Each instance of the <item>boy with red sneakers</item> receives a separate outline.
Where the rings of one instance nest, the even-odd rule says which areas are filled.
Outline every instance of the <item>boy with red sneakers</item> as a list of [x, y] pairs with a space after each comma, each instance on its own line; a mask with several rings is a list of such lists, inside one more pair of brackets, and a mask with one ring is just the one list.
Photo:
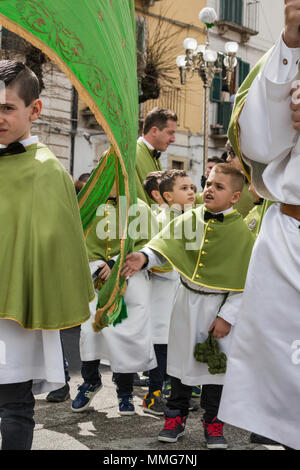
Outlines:
[[[149, 371], [149, 391], [145, 396], [143, 402], [143, 411], [155, 415], [163, 415], [165, 408], [165, 401], [162, 397], [162, 389], [164, 380], [166, 376], [166, 370], [168, 339], [170, 320], [175, 296], [178, 289], [179, 282], [179, 278], [178, 274], [168, 262], [164, 266], [153, 267], [149, 273], [151, 290], [150, 301], [150, 311], [152, 338], [157, 361], [157, 367]], [[193, 184], [191, 179], [184, 170], [173, 169], [165, 172], [160, 176], [159, 189], [160, 193], [165, 206], [157, 217], [158, 226], [160, 230], [177, 217], [181, 215], [183, 211], [192, 208], [194, 201], [194, 193]]]

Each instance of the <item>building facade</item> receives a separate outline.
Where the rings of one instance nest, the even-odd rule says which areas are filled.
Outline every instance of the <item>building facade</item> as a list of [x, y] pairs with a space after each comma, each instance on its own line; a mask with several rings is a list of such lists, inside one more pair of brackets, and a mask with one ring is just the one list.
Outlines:
[[[272, 0], [189, 0], [185, 4], [180, 0], [136, 0], [137, 55], [140, 102], [140, 129], [147, 112], [155, 106], [166, 107], [175, 111], [179, 118], [176, 140], [161, 157], [162, 168], [179, 168], [187, 170], [199, 190], [203, 166], [203, 86], [199, 75], [189, 76], [186, 85], [181, 85], [179, 71], [176, 65], [176, 57], [184, 53], [183, 42], [186, 37], [194, 37], [200, 45], [205, 43], [206, 29], [198, 17], [200, 10], [206, 6], [212, 7], [217, 11], [218, 19], [215, 27], [210, 30], [210, 47], [216, 51], [224, 51], [224, 43], [233, 40], [239, 42], [238, 63], [229, 89], [224, 88], [224, 78], [221, 73], [215, 76], [210, 92], [209, 115], [209, 156], [223, 154], [225, 145], [227, 130], [235, 92], [251, 68], [276, 41], [284, 25], [283, 3]], [[45, 144], [51, 148], [74, 179], [78, 178], [80, 174], [92, 172], [100, 157], [110, 144], [106, 134], [96, 121], [93, 114], [81, 99], [65, 75], [48, 59], [41, 66], [44, 86], [41, 96], [44, 105], [41, 117], [34, 125], [33, 130]], [[4, 29], [1, 33], [2, 48], [2, 58], [24, 58], [27, 48], [20, 44], [20, 38]]]
[[[178, 40], [174, 39], [174, 51], [178, 54], [184, 54], [182, 43], [184, 37], [193, 37], [201, 44], [205, 43], [203, 25], [198, 18], [199, 11], [206, 6], [214, 8], [218, 17], [216, 24], [210, 31], [210, 48], [219, 52], [223, 52], [225, 43], [229, 41], [236, 41], [239, 45], [239, 50], [237, 56], [238, 62], [228, 89], [222, 73], [217, 74], [213, 81], [210, 92], [209, 115], [209, 156], [221, 156], [224, 152], [227, 139], [227, 131], [235, 93], [253, 66], [277, 40], [284, 26], [284, 4], [271, 0], [209, 0], [202, 2], [188, 0], [187, 7], [183, 8], [181, 1], [174, 1], [163, 0], [160, 4], [156, 3], [149, 9], [150, 14], [166, 16], [168, 20], [175, 19], [178, 30]], [[178, 75], [178, 83], [174, 82], [171, 86], [180, 96], [175, 109], [179, 114], [179, 124], [175, 144], [169, 147], [167, 152], [162, 157], [163, 168], [181, 167], [188, 171], [196, 186], [200, 189], [200, 182], [203, 169], [203, 86], [200, 76], [188, 77], [186, 85], [181, 86], [179, 80], [179, 72], [175, 65], [175, 70]], [[158, 99], [147, 102], [144, 108], [144, 113], [154, 106], [164, 106], [173, 103], [166, 101], [163, 93]], [[153, 17], [148, 13], [147, 22], [151, 21]], [[166, 8], [167, 14], [161, 13]]]

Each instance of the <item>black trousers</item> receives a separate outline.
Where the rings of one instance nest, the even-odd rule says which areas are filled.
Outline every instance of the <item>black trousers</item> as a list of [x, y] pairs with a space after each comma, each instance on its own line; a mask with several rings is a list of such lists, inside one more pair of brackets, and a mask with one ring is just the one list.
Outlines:
[[163, 384], [166, 377], [167, 355], [167, 344], [155, 344], [154, 347], [155, 352], [157, 361], [157, 367], [149, 371], [149, 392], [151, 393], [158, 390], [162, 390]]
[[[92, 361], [83, 361], [82, 363], [81, 372], [84, 382], [94, 385], [101, 382], [101, 375], [99, 369], [100, 364], [100, 360], [94, 360]], [[116, 384], [117, 388], [117, 394], [119, 395], [128, 394], [132, 394], [133, 390], [133, 386], [134, 374], [132, 373], [113, 373], [113, 379]]]
[[[192, 386], [185, 385], [181, 383], [180, 379], [171, 376], [171, 395], [167, 401], [167, 409], [180, 410], [182, 415], [187, 416], [189, 412], [189, 404], [192, 394]], [[210, 422], [217, 416], [223, 387], [222, 385], [203, 385], [202, 389], [200, 405], [205, 411], [203, 418], [206, 422]]]
[[33, 438], [33, 434], [35, 423], [33, 418], [35, 401], [32, 391], [32, 381], [9, 384], [0, 384], [0, 413], [1, 423], [0, 427], [2, 439], [2, 450], [30, 450], [32, 445]]

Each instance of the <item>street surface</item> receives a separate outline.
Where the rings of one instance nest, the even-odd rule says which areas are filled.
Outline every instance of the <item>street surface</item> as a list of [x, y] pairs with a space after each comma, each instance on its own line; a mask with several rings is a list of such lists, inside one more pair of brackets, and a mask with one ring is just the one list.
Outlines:
[[[185, 436], [181, 438], [174, 444], [158, 442], [157, 436], [163, 425], [164, 421], [162, 417], [156, 417], [144, 413], [141, 406], [143, 398], [148, 389], [144, 387], [134, 387], [135, 399], [136, 416], [122, 417], [118, 416], [117, 397], [109, 366], [101, 366], [102, 379], [104, 386], [101, 391], [97, 393], [90, 408], [86, 411], [81, 413], [75, 413], [71, 411], [71, 400], [56, 404], [45, 401], [46, 394], [37, 396], [36, 401], [35, 418], [36, 424], [33, 445], [33, 450], [92, 450], [105, 451], [106, 456], [108, 451], [136, 451], [141, 450], [152, 452], [172, 451], [176, 455], [183, 451], [201, 451], [206, 450], [201, 419], [202, 415], [202, 410], [191, 412], [187, 422]], [[80, 329], [77, 327], [63, 332], [63, 342], [66, 356], [69, 362], [71, 396], [72, 400], [76, 396], [77, 388], [82, 382], [80, 371], [80, 360], [78, 343]], [[229, 445], [229, 450], [283, 450], [281, 446], [263, 446], [249, 443], [249, 432], [226, 425], [223, 431]]]

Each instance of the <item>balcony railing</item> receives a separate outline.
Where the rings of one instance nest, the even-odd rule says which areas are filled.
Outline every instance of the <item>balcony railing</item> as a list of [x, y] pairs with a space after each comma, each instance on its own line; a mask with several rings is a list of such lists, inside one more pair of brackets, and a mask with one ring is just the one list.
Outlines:
[[242, 42], [247, 42], [251, 36], [258, 34], [259, 30], [259, 0], [219, 0], [217, 13], [219, 19], [216, 23], [218, 30], [221, 35], [225, 34], [229, 29], [240, 33]]
[[176, 87], [167, 86], [163, 86], [160, 90], [160, 95], [158, 99], [149, 100], [144, 103], [143, 108], [144, 118], [148, 112], [155, 107], [165, 108], [170, 109], [177, 114], [180, 119], [181, 114], [180, 110], [181, 96], [181, 89]]

